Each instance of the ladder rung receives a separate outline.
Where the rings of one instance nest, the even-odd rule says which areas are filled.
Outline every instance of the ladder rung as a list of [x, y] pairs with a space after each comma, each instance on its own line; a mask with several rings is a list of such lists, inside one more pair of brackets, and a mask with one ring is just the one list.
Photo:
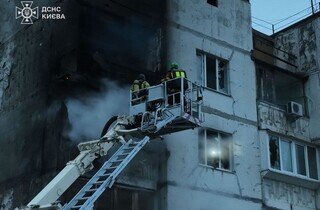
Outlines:
[[[125, 158], [126, 158], [127, 155], [125, 154], [120, 154], [119, 153], [118, 158], [120, 157]], [[124, 156], [125, 157], [123, 157], [123, 156]]]
[[105, 182], [105, 180], [103, 181], [97, 181], [92, 184], [101, 184]]
[[121, 162], [125, 159], [119, 159], [121, 160], [110, 161], [114, 163], [115, 162]]
[[123, 150], [122, 152], [123, 153], [119, 155], [125, 155], [129, 154], [134, 150], [130, 149], [125, 149], [127, 150]]
[[109, 173], [100, 175], [101, 176], [110, 176], [111, 174], [112, 173]]
[[65, 208], [70, 209], [79, 210], [85, 207], [84, 205], [92, 207], [93, 204], [103, 192], [106, 188], [106, 187], [102, 189], [102, 186], [107, 185], [110, 189], [117, 176], [119, 171], [121, 172], [124, 168], [133, 158], [140, 150], [149, 140], [149, 137], [145, 137], [139, 142], [135, 142], [132, 140], [121, 146], [118, 150], [102, 167], [88, 182], [69, 203]]
[[105, 170], [117, 168], [119, 166], [112, 166], [110, 167], [109, 167]]
[[85, 200], [89, 199], [91, 196], [86, 196], [88, 197], [84, 197], [77, 199], [78, 201]]

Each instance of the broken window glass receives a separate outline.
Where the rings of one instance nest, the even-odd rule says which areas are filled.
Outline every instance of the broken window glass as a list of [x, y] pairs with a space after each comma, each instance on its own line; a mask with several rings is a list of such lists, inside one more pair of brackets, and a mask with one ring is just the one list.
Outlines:
[[309, 147], [307, 147], [308, 156], [308, 160], [309, 174], [310, 178], [317, 179], [318, 179], [318, 171], [317, 166], [316, 149], [312, 147], [307, 146]]
[[[305, 108], [305, 96], [303, 86], [304, 86], [303, 81], [301, 78], [272, 69], [269, 68], [263, 65], [256, 65], [257, 73], [257, 82], [258, 88], [257, 95], [258, 99], [266, 101], [285, 108], [287, 106], [288, 102], [293, 101], [300, 104]], [[305, 110], [302, 111], [305, 112]]]
[[227, 89], [225, 88], [227, 88], [226, 84], [227, 80], [226, 69], [227, 67], [226, 62], [222, 61], [219, 61], [218, 66], [218, 76], [219, 84], [218, 82], [219, 86], [219, 91], [227, 93]]
[[204, 70], [203, 64], [204, 66], [203, 58], [203, 54], [202, 54], [198, 52], [197, 53], [197, 72], [196, 83], [200, 85], [205, 85], [204, 80], [203, 82]]
[[277, 169], [280, 170], [280, 159], [279, 146], [279, 142], [278, 138], [274, 136], [270, 136], [269, 145], [270, 158], [270, 162], [271, 168]]
[[227, 93], [228, 93], [228, 62], [225, 60], [223, 60], [212, 55], [211, 55], [197, 51], [197, 63], [198, 69], [197, 80], [202, 80], [202, 84], [207, 87], [220, 92]]
[[263, 99], [268, 101], [274, 103], [276, 102], [275, 97], [276, 99], [275, 82], [274, 73], [271, 71], [263, 71], [263, 82], [262, 80], [263, 87], [263, 91], [262, 93]]
[[[269, 144], [270, 166], [271, 168], [275, 169], [305, 176], [318, 180], [319, 179], [318, 174], [317, 149], [314, 147], [293, 143], [293, 141], [285, 140], [279, 137], [275, 136], [269, 136]], [[292, 167], [295, 165], [297, 167]]]
[[289, 172], [293, 172], [292, 163], [291, 143], [291, 142], [281, 140], [281, 160], [282, 170], [289, 171]]
[[207, 87], [211, 88], [215, 90], [217, 90], [216, 77], [216, 60], [208, 56], [206, 56], [206, 76], [207, 82], [206, 80]]
[[305, 175], [306, 177], [306, 172], [305, 155], [305, 150], [304, 146], [298, 145], [296, 143], [296, 159], [297, 173], [301, 175]]

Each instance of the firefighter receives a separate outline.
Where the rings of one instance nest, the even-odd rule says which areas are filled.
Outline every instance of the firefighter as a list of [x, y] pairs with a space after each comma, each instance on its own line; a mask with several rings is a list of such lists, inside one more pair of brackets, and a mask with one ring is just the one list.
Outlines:
[[168, 80], [177, 78], [182, 77], [186, 78], [186, 73], [185, 71], [181, 69], [179, 71], [179, 67], [178, 63], [174, 62], [172, 62], [170, 66], [170, 68], [167, 72], [165, 76], [161, 81], [163, 82]]
[[144, 89], [151, 86], [150, 85], [146, 80], [146, 78], [144, 74], [139, 74], [136, 80], [134, 80], [134, 81], [130, 88], [133, 93], [132, 98], [134, 99], [141, 98], [145, 98], [146, 94], [147, 96], [147, 91]]
[[139, 74], [136, 80], [134, 80], [133, 84], [131, 86], [131, 91], [136, 91], [147, 88], [148, 87], [150, 87], [150, 85], [146, 80], [146, 78], [144, 74]]
[[[172, 96], [169, 96], [168, 101], [169, 104], [172, 105], [179, 103], [180, 103], [180, 93], [179, 93], [181, 90], [181, 80], [175, 78], [182, 78], [180, 77], [186, 78], [186, 73], [185, 71], [181, 69], [179, 71], [179, 67], [178, 63], [174, 62], [172, 62], [170, 66], [170, 68], [163, 79], [162, 78], [162, 82], [166, 82], [168, 94]], [[188, 87], [187, 81], [184, 81], [184, 91], [189, 88]]]
[[[174, 79], [178, 78], [182, 78], [181, 77], [186, 79], [187, 77], [187, 75], [185, 71], [181, 69], [179, 69], [179, 67], [178, 63], [174, 62], [172, 62], [169, 69], [164, 77], [161, 81], [164, 82], [169, 80], [173, 80], [174, 81], [171, 81], [167, 82], [167, 85], [170, 93], [171, 92], [180, 91], [181, 87], [181, 80], [175, 80]], [[184, 82], [184, 90], [188, 89], [188, 83], [186, 82]]]
[[162, 82], [172, 79], [180, 77], [185, 77], [186, 79], [186, 74], [184, 70], [180, 69], [179, 71], [179, 67], [178, 63], [174, 62], [172, 62], [170, 66], [170, 68], [167, 72], [165, 76], [162, 80]]

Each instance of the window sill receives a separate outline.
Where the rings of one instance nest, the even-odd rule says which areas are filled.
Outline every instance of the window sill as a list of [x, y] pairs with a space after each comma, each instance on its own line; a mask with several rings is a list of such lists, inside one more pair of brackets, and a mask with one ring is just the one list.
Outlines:
[[320, 186], [320, 181], [318, 180], [312, 179], [301, 175], [295, 174], [293, 174], [289, 172], [276, 170], [277, 169], [267, 169], [261, 172], [261, 174], [262, 178], [266, 178], [291, 184], [303, 187], [314, 190], [319, 188]]
[[203, 86], [204, 89], [209, 91], [212, 92], [220, 94], [231, 98], [232, 97], [230, 93], [226, 93], [218, 91], [214, 89], [207, 87], [205, 87]]
[[199, 163], [198, 165], [201, 167], [202, 167], [218, 171], [225, 173], [235, 174], [235, 171], [227, 170], [228, 169], [217, 168], [207, 165]]

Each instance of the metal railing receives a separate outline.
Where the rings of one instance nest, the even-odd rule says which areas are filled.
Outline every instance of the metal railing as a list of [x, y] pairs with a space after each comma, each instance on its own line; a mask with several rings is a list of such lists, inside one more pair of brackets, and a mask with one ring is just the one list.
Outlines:
[[297, 22], [315, 14], [319, 12], [320, 12], [320, 2], [316, 4], [315, 4], [301, 11], [281, 20], [277, 22], [273, 23], [263, 20], [259, 18], [255, 17], [252, 16], [252, 27], [258, 31], [262, 31], [268, 34], [268, 35], [276, 33], [292, 25]]
[[202, 99], [202, 87], [182, 77], [178, 77], [180, 78], [171, 79], [164, 81], [160, 84], [136, 91], [130, 91], [130, 107], [141, 105], [143, 103], [148, 104], [155, 107], [149, 108], [155, 111], [159, 108], [165, 108], [169, 110], [175, 108], [180, 108], [180, 115], [187, 113], [199, 119], [200, 113], [200, 105], [199, 103]]

